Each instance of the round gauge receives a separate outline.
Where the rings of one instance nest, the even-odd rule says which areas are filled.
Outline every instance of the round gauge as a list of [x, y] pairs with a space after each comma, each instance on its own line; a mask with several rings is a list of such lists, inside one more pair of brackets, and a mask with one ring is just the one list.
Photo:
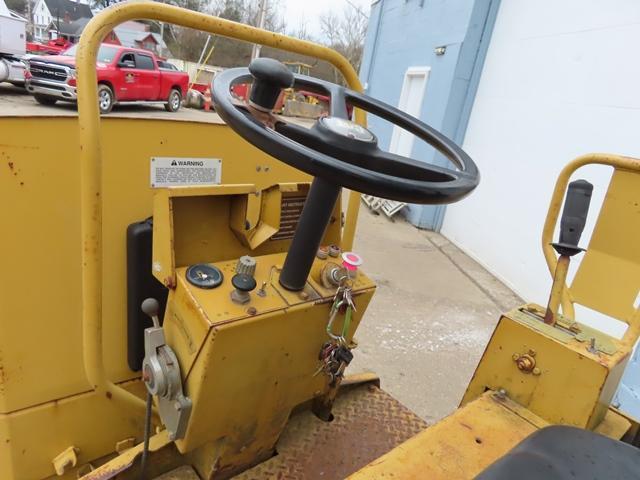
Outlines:
[[186, 271], [186, 278], [189, 283], [199, 288], [206, 289], [212, 289], [217, 287], [223, 282], [223, 274], [217, 267], [207, 264], [197, 264], [189, 267]]

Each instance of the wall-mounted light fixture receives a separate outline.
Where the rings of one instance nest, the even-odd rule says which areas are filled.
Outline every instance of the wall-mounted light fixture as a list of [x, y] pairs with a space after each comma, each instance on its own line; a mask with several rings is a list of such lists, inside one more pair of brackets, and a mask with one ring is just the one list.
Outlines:
[[434, 49], [435, 54], [439, 56], [444, 55], [446, 51], [446, 46], [439, 46]]

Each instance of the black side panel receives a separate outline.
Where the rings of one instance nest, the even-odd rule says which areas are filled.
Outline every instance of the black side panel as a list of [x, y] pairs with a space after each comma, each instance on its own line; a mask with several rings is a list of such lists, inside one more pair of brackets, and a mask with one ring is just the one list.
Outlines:
[[127, 298], [128, 340], [128, 365], [134, 371], [140, 371], [144, 355], [144, 329], [152, 326], [152, 321], [141, 310], [141, 304], [146, 298], [153, 297], [160, 303], [160, 319], [162, 323], [167, 299], [168, 291], [152, 274], [152, 234], [153, 228], [152, 218], [129, 225], [127, 229]]

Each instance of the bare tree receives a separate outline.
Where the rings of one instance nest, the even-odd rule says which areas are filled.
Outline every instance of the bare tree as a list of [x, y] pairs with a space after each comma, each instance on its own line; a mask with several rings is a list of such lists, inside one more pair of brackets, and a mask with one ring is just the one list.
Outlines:
[[302, 18], [295, 29], [289, 31], [286, 33], [290, 36], [304, 40], [314, 41], [315, 40], [309, 31], [308, 27], [308, 23], [306, 19]]
[[344, 8], [340, 14], [333, 12], [328, 12], [320, 16], [320, 27], [328, 45], [345, 56], [358, 72], [361, 63], [368, 21], [368, 17], [358, 8], [350, 2]]

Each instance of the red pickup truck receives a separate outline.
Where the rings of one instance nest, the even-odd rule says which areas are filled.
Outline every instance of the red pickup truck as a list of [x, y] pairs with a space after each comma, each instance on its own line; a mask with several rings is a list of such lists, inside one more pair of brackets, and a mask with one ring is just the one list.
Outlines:
[[[177, 111], [188, 88], [189, 77], [187, 73], [159, 67], [158, 58], [149, 51], [102, 43], [98, 52], [96, 68], [98, 80], [99, 109], [101, 113], [109, 113], [115, 104], [147, 103], [163, 103], [166, 110], [172, 112]], [[77, 100], [75, 60], [77, 44], [59, 55], [33, 57], [29, 60], [26, 75], [26, 87], [40, 104], [53, 105], [59, 100], [72, 102]]]

